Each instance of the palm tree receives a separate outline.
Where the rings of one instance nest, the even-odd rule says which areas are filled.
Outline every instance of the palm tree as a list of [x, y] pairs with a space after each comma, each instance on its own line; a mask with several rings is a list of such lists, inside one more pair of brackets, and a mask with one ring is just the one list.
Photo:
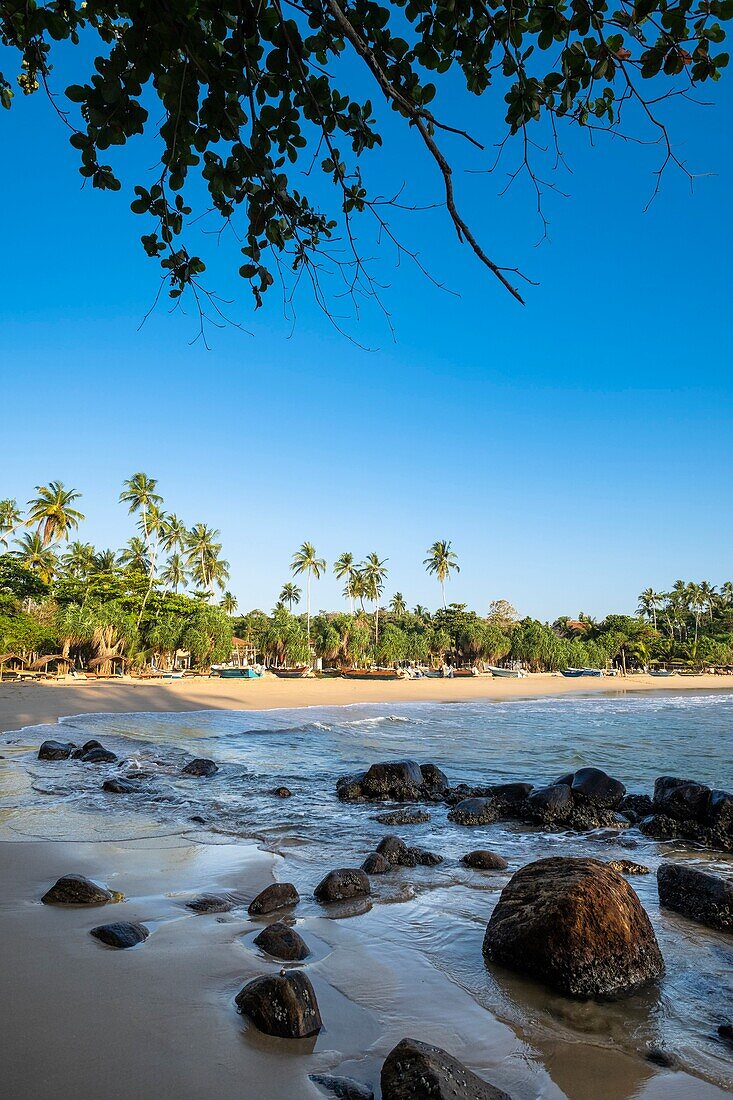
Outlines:
[[92, 572], [95, 564], [95, 550], [91, 543], [83, 543], [78, 540], [69, 545], [67, 550], [61, 559], [61, 565], [70, 576], [76, 578], [84, 578]]
[[119, 554], [119, 563], [125, 568], [130, 569], [149, 574], [150, 568], [149, 550], [147, 544], [138, 536], [133, 536]]
[[657, 627], [657, 619], [656, 615], [660, 600], [660, 596], [650, 587], [642, 592], [639, 596], [639, 600], [637, 609], [637, 613], [646, 615], [653, 623], [655, 630]]
[[379, 600], [384, 588], [384, 582], [387, 576], [386, 559], [380, 560], [375, 552], [371, 552], [367, 557], [360, 568], [360, 572], [363, 580], [366, 597], [374, 600], [375, 610], [375, 645], [378, 641], [379, 615]]
[[202, 523], [193, 526], [187, 535], [186, 548], [186, 561], [194, 581], [211, 596], [216, 583], [222, 590], [229, 575], [227, 562], [219, 558], [222, 546], [217, 540], [220, 534], [219, 530], [213, 529]]
[[305, 573], [307, 578], [306, 587], [307, 621], [307, 641], [310, 652], [310, 591], [311, 577], [315, 576], [318, 581], [326, 568], [326, 561], [322, 558], [318, 558], [315, 548], [312, 543], [305, 541], [294, 555], [291, 564], [291, 568], [294, 575], [301, 575]]
[[169, 553], [183, 550], [186, 544], [188, 532], [186, 526], [175, 513], [171, 513], [162, 517], [160, 528], [161, 543], [164, 549]]
[[283, 604], [287, 603], [291, 612], [293, 604], [298, 604], [302, 596], [302, 591], [297, 585], [292, 582], [286, 582], [283, 586], [278, 599], [279, 603]]
[[450, 541], [440, 540], [433, 543], [427, 552], [428, 556], [423, 563], [426, 567], [428, 573], [437, 577], [441, 586], [443, 607], [446, 608], [445, 587], [445, 582], [449, 577], [451, 571], [460, 572], [456, 554], [452, 550]]
[[58, 561], [53, 551], [43, 543], [41, 536], [36, 532], [26, 532], [16, 542], [18, 549], [13, 553], [24, 565], [35, 572], [48, 584], [51, 580], [58, 565]]
[[226, 590], [220, 603], [221, 609], [229, 616], [233, 615], [237, 608], [237, 600], [231, 592]]
[[35, 486], [38, 496], [28, 502], [29, 509], [26, 524], [30, 526], [37, 523], [39, 536], [44, 547], [63, 538], [68, 538], [71, 531], [76, 530], [85, 517], [81, 512], [70, 506], [82, 496], [78, 491], [65, 489], [61, 481], [51, 481], [48, 486]]
[[352, 581], [356, 572], [353, 554], [344, 551], [334, 563], [333, 569], [336, 577], [340, 580], [345, 580], [344, 593], [351, 600], [351, 614], [355, 613], [353, 588]]
[[187, 577], [184, 561], [182, 555], [177, 552], [173, 552], [170, 556], [161, 575], [161, 580], [165, 585], [172, 586], [176, 595], [178, 592], [178, 588], [185, 585]]
[[124, 482], [122, 491], [119, 497], [120, 502], [129, 504], [128, 514], [140, 513], [140, 524], [147, 550], [148, 570], [152, 571], [154, 560], [151, 548], [152, 527], [157, 519], [159, 523], [163, 516], [159, 509], [164, 499], [157, 492], [157, 479], [148, 477], [144, 472], [137, 472]]
[[94, 554], [92, 569], [93, 573], [111, 573], [115, 571], [119, 564], [117, 555], [115, 551], [111, 549], [107, 549]]
[[5, 499], [0, 501], [0, 543], [7, 548], [10, 540], [15, 531], [23, 522], [23, 515], [15, 499]]
[[393, 596], [390, 605], [390, 611], [397, 616], [401, 616], [405, 614], [407, 609], [405, 601], [403, 596], [400, 592], [396, 592]]
[[700, 594], [708, 613], [711, 625], [713, 621], [713, 614], [717, 601], [718, 594], [715, 587], [707, 581], [702, 581], [699, 586]]

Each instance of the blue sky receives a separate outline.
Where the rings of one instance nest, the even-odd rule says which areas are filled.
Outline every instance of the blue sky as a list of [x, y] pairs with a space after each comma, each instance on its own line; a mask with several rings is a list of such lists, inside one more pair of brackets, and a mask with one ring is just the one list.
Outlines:
[[[451, 538], [463, 569], [449, 584], [449, 597], [485, 610], [491, 598], [508, 598], [520, 611], [551, 619], [562, 613], [633, 610], [642, 587], [669, 587], [678, 576], [722, 582], [733, 574], [730, 460], [733, 384], [730, 371], [731, 142], [729, 121], [733, 95], [726, 79], [704, 92], [711, 108], [678, 103], [669, 114], [681, 154], [694, 170], [707, 173], [693, 188], [671, 169], [651, 210], [644, 212], [660, 150], [603, 141], [593, 150], [572, 135], [563, 141], [572, 172], [557, 179], [570, 198], [549, 197], [550, 239], [537, 247], [540, 228], [525, 184], [499, 197], [507, 176], [457, 173], [456, 186], [465, 214], [491, 255], [537, 279], [522, 310], [456, 241], [440, 210], [395, 216], [400, 235], [457, 294], [437, 290], [410, 264], [384, 251], [377, 267], [396, 329], [396, 343], [373, 309], [353, 332], [368, 352], [339, 336], [304, 292], [293, 331], [275, 294], [254, 317], [246, 288], [230, 275], [238, 267], [237, 246], [202, 237], [212, 278], [252, 335], [232, 329], [211, 333], [211, 351], [191, 342], [195, 319], [159, 311], [137, 331], [158, 287], [156, 269], [137, 242], [146, 226], [127, 209], [133, 183], [150, 180], [151, 150], [133, 151], [120, 196], [83, 191], [63, 128], [39, 95], [1, 114], [5, 168], [0, 176], [4, 263], [0, 313], [0, 367], [3, 455], [0, 495], [27, 500], [36, 484], [55, 478], [83, 490], [84, 537], [102, 546], [120, 546], [133, 531], [118, 497], [121, 480], [140, 468], [157, 477], [167, 505], [190, 523], [202, 520], [220, 529], [241, 609], [272, 607], [298, 543], [309, 538], [329, 561], [345, 550], [389, 558], [387, 597], [398, 588], [411, 604], [438, 604], [438, 588], [421, 567], [426, 548], [435, 538]], [[377, 190], [401, 186], [420, 203], [439, 198], [439, 181], [410, 134], [402, 134], [390, 118], [374, 171]], [[491, 143], [501, 135], [494, 106], [450, 92], [442, 115], [466, 120]], [[315, 589], [314, 605], [329, 608], [342, 602], [331, 576]], [[484, 167], [492, 158], [464, 155], [451, 143], [463, 166]]]

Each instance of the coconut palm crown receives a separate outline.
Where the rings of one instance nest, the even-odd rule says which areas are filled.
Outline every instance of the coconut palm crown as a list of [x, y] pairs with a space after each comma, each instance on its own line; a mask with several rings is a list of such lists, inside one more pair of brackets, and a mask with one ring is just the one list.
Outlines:
[[452, 543], [446, 540], [438, 540], [431, 545], [427, 552], [427, 556], [423, 563], [426, 567], [428, 573], [437, 577], [441, 586], [442, 599], [444, 608], [446, 607], [445, 588], [445, 583], [449, 576], [451, 571], [460, 572], [457, 556], [451, 549]]
[[61, 539], [68, 539], [70, 533], [78, 528], [79, 524], [86, 517], [71, 505], [81, 497], [81, 493], [73, 489], [67, 490], [61, 481], [50, 481], [48, 486], [36, 486], [37, 496], [28, 502], [29, 511], [25, 522], [29, 526], [37, 525], [37, 530], [44, 548]]

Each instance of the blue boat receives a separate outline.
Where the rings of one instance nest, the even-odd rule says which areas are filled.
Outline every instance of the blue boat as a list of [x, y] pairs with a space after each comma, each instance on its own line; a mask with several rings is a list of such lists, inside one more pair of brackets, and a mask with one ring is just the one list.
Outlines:
[[212, 666], [212, 674], [217, 675], [222, 678], [259, 678], [261, 673], [250, 667], [222, 667]]
[[561, 674], [566, 677], [574, 678], [581, 677], [600, 677], [604, 675], [603, 670], [588, 668], [583, 669], [573, 668], [569, 668], [561, 671]]

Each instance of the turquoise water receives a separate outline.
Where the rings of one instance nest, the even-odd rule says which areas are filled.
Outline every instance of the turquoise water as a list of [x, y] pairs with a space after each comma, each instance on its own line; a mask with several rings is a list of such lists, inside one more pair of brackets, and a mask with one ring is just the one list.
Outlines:
[[[584, 765], [598, 765], [623, 781], [630, 792], [651, 793], [655, 776], [672, 773], [733, 789], [733, 693], [620, 695], [454, 704], [367, 705], [260, 712], [209, 711], [184, 714], [93, 715], [64, 719], [61, 735], [78, 743], [95, 736], [126, 759], [125, 770], [141, 770], [151, 777], [146, 792], [117, 798], [100, 792], [103, 771], [76, 763], [37, 762], [33, 753], [43, 738], [61, 736], [58, 727], [34, 727], [4, 737], [10, 761], [32, 779], [30, 783], [10, 785], [0, 802], [5, 824], [18, 835], [78, 838], [80, 815], [94, 815], [94, 837], [124, 838], [151, 821], [158, 831], [196, 831], [203, 841], [252, 836], [284, 858], [279, 877], [299, 882], [304, 896], [331, 866], [358, 865], [387, 831], [445, 856], [441, 866], [402, 871], [374, 880], [374, 907], [390, 903], [389, 935], [409, 952], [416, 951], [468, 991], [480, 1004], [540, 1040], [583, 1036], [642, 1055], [654, 1046], [673, 1052], [690, 1071], [727, 1087], [733, 1086], [729, 1052], [715, 1036], [718, 1023], [733, 1019], [733, 939], [658, 909], [654, 874], [630, 879], [651, 916], [668, 968], [662, 984], [616, 1005], [576, 1005], [483, 963], [479, 946], [488, 916], [510, 874], [525, 863], [550, 854], [628, 857], [655, 870], [662, 858], [685, 860], [733, 876], [733, 857], [645, 839], [637, 830], [603, 830], [583, 835], [533, 830], [510, 822], [468, 829], [447, 822], [445, 805], [430, 807], [430, 823], [390, 830], [372, 819], [383, 807], [341, 804], [335, 797], [335, 780], [376, 760], [410, 757], [442, 766], [452, 783], [526, 779], [537, 784]], [[510, 860], [509, 872], [485, 876], [464, 869], [459, 856], [478, 846], [492, 848]], [[213, 757], [221, 769], [211, 780], [181, 779], [179, 767], [193, 755]], [[274, 798], [270, 791], [283, 784], [294, 792], [289, 800]]]

